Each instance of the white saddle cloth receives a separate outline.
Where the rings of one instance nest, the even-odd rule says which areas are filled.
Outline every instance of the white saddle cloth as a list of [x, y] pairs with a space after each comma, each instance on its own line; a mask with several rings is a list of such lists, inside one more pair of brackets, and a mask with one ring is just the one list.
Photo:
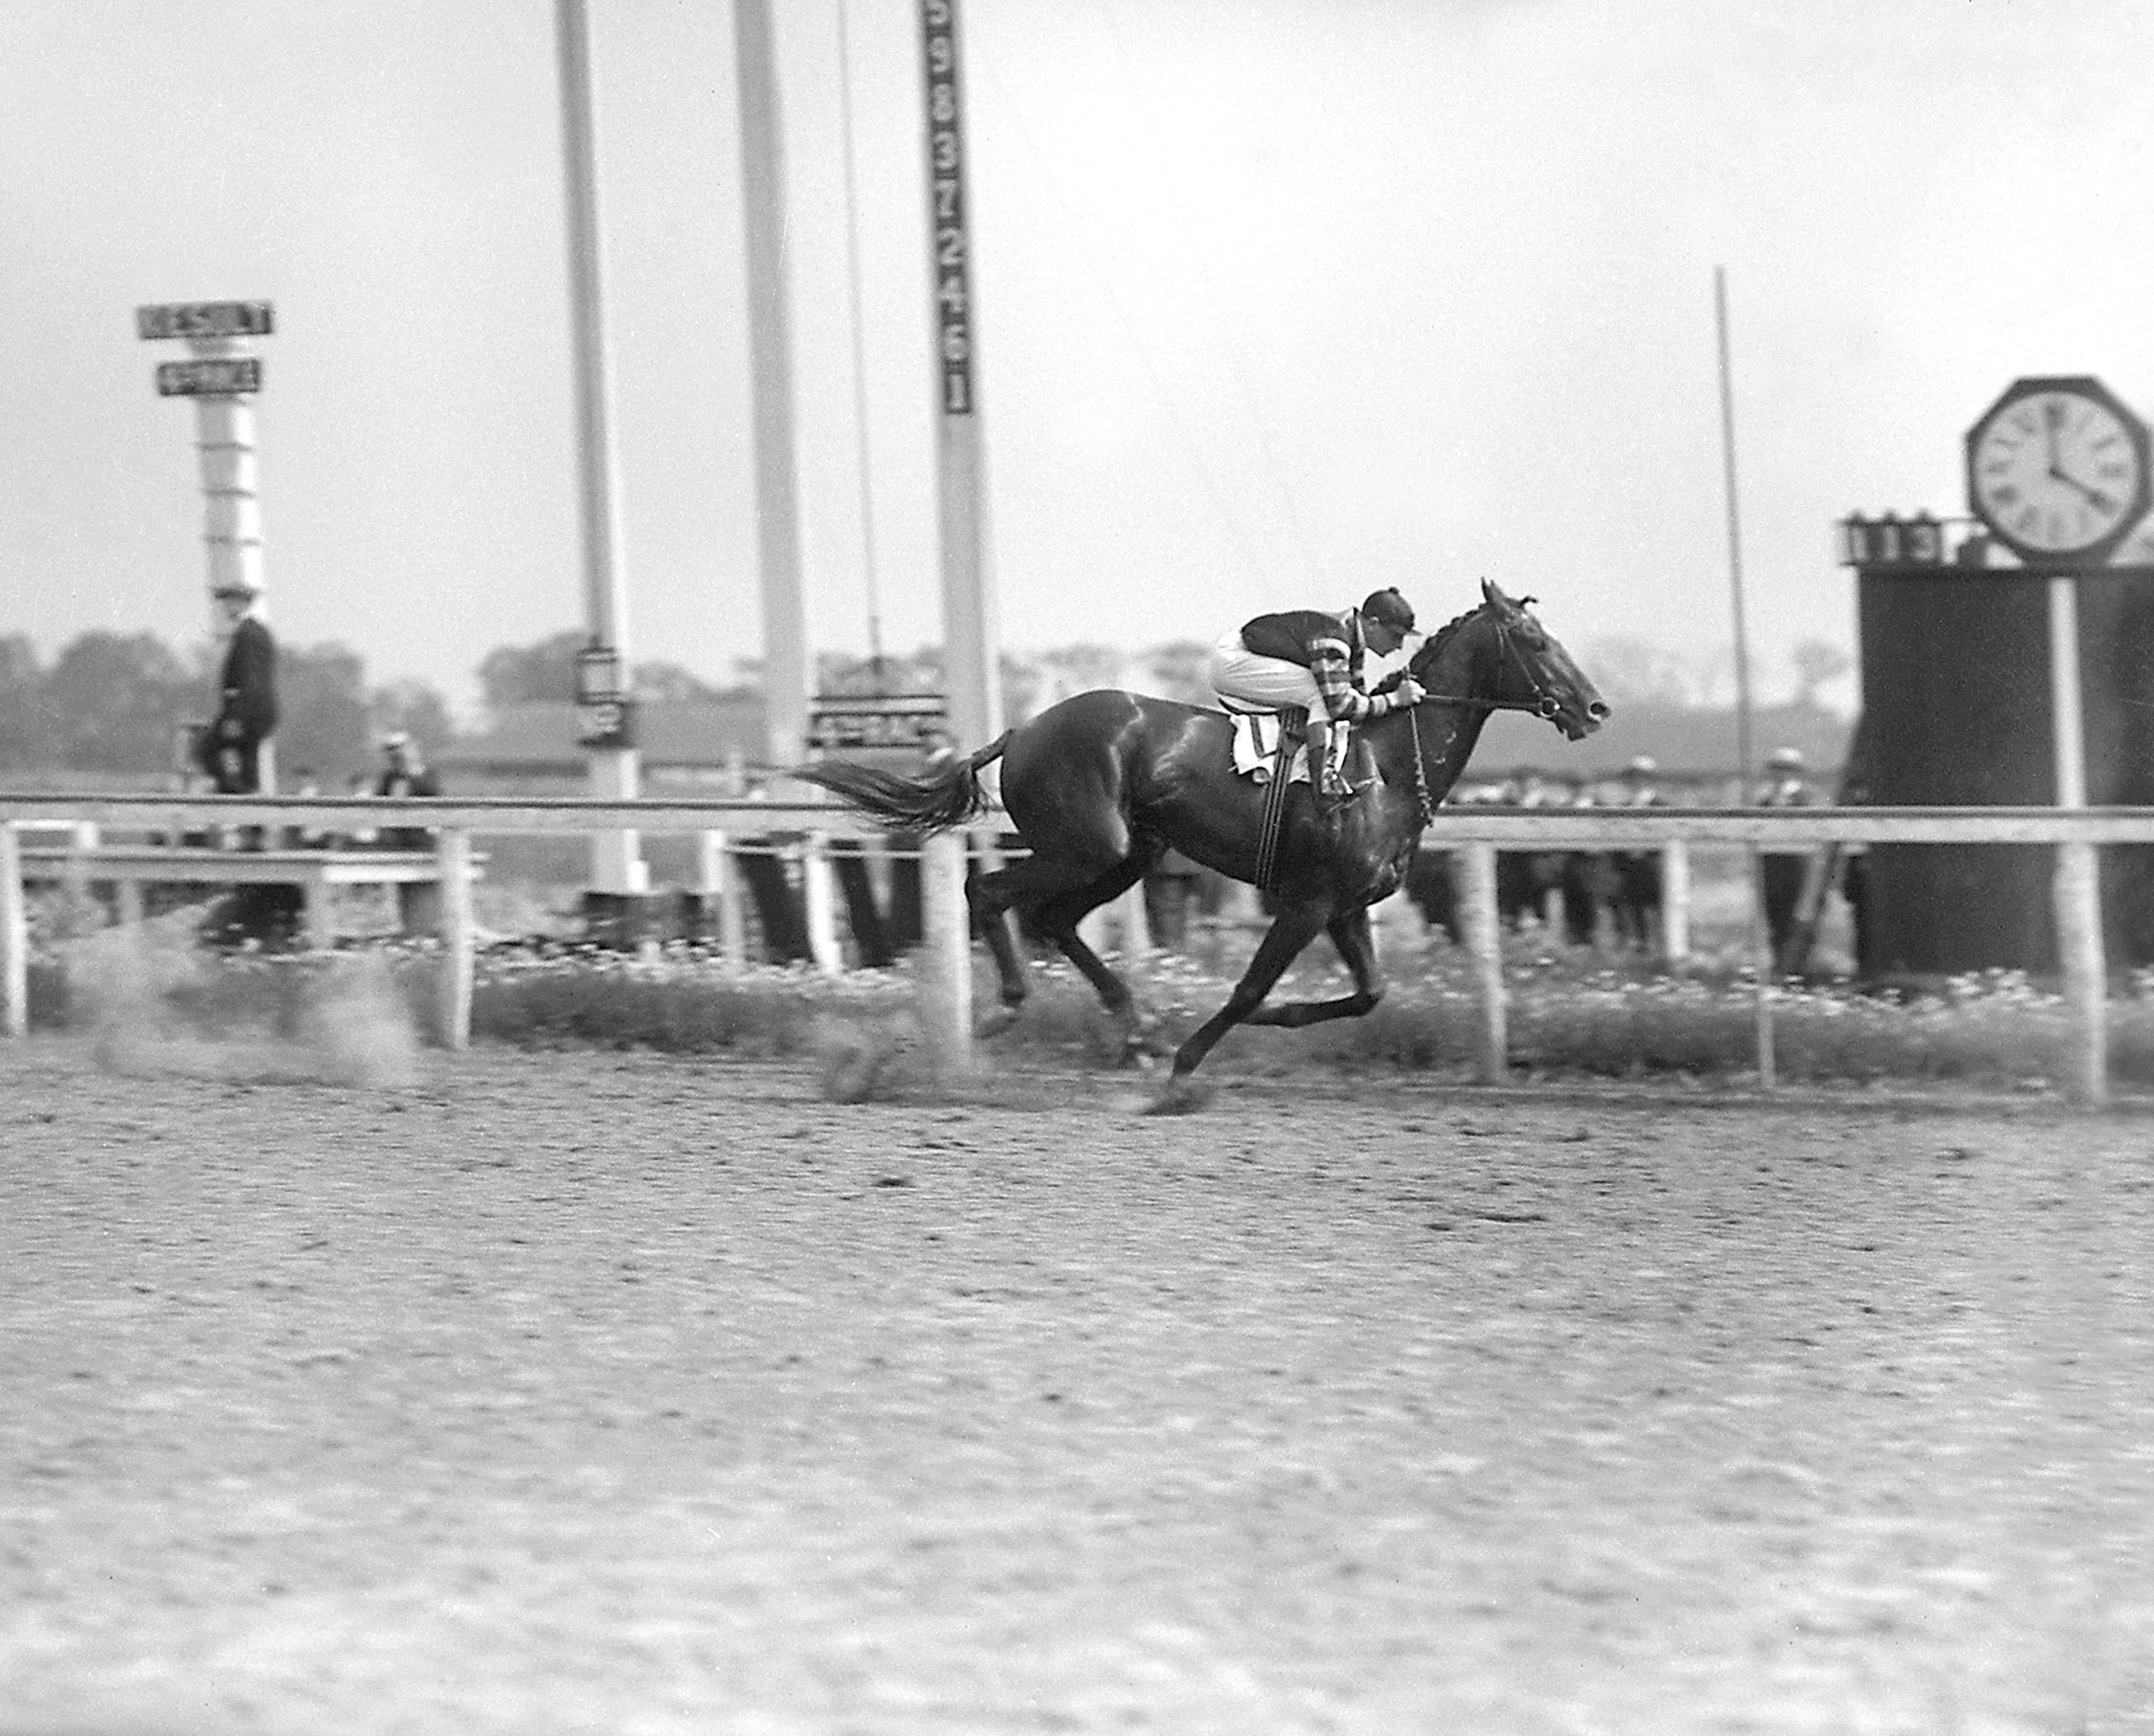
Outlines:
[[[1233, 720], [1234, 767], [1238, 774], [1254, 777], [1260, 782], [1268, 782], [1279, 739], [1281, 721], [1277, 712], [1228, 712]], [[1308, 752], [1304, 744], [1295, 751], [1288, 774], [1288, 782], [1309, 782]]]

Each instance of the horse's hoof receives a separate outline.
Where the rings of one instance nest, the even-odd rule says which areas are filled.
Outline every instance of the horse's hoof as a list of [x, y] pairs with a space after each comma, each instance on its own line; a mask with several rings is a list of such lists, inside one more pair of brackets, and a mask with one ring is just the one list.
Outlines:
[[1171, 1076], [1158, 1094], [1140, 1112], [1156, 1116], [1193, 1114], [1207, 1106], [1216, 1095], [1216, 1087], [1209, 1083], [1197, 1083], [1187, 1075]]

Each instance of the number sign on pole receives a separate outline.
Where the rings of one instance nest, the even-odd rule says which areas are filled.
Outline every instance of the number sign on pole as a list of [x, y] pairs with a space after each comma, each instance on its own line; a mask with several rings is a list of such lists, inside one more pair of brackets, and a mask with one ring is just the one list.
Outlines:
[[1000, 732], [1002, 712], [995, 611], [987, 568], [983, 523], [984, 457], [979, 406], [977, 316], [972, 291], [957, 0], [921, 0], [931, 268], [937, 385], [937, 449], [946, 669], [952, 729], [961, 746], [977, 748]]

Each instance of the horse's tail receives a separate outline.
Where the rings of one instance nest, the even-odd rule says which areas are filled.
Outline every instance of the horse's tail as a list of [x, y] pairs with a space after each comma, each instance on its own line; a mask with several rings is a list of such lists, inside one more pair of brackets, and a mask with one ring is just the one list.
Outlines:
[[1008, 733], [967, 757], [955, 758], [922, 775], [909, 777], [856, 762], [831, 759], [798, 768], [794, 775], [830, 791], [846, 804], [880, 820], [893, 830], [915, 833], [936, 833], [956, 828], [986, 812], [990, 804], [978, 778], [979, 769], [1002, 755], [1009, 738]]

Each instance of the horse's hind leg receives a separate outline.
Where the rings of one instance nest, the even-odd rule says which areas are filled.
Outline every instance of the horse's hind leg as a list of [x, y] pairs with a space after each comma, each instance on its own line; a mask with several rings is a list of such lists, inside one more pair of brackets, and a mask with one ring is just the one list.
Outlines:
[[[1011, 932], [1008, 912], [1021, 910], [1040, 922], [1042, 911], [1081, 895], [1101, 876], [1097, 865], [1068, 862], [1036, 855], [977, 878], [968, 889], [972, 908], [996, 960], [1003, 1014], [988, 1027], [990, 1031], [1004, 1027], [1015, 1015], [1029, 993], [1029, 985]], [[1042, 922], [1060, 948], [1074, 960], [1113, 1007], [1109, 991], [1069, 949], [1076, 944], [1100, 973], [1106, 968], [1069, 933], [1052, 924]], [[1127, 1002], [1127, 992], [1110, 973], [1105, 981]], [[1079, 914], [1101, 900], [1081, 903]]]
[[1125, 893], [1145, 877], [1164, 854], [1164, 845], [1142, 844], [1114, 867], [1083, 885], [1052, 897], [1033, 910], [1034, 920], [1093, 986], [1102, 1003], [1122, 1030], [1125, 1057], [1146, 1054], [1156, 1021], [1124, 982], [1080, 937], [1077, 926], [1087, 914]]

